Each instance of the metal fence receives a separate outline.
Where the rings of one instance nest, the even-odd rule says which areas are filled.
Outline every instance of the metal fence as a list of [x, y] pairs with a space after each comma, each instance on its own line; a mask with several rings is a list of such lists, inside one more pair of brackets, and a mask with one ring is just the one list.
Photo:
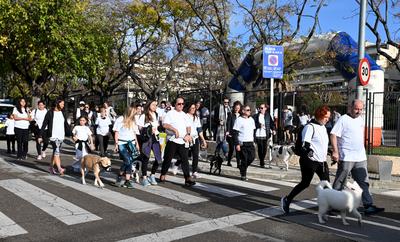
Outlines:
[[368, 153], [373, 154], [400, 155], [400, 92], [387, 92], [385, 93], [381, 92], [379, 93], [372, 93], [368, 94], [367, 102], [368, 114], [367, 118], [368, 122], [367, 127], [369, 127], [367, 134], [368, 136]]

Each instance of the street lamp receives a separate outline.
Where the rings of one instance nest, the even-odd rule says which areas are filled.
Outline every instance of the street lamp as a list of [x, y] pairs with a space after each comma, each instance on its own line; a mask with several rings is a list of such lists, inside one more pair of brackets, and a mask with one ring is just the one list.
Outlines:
[[130, 105], [130, 99], [133, 98], [133, 93], [130, 92], [130, 82], [132, 78], [130, 77], [132, 76], [128, 76], [127, 79], [127, 109]]

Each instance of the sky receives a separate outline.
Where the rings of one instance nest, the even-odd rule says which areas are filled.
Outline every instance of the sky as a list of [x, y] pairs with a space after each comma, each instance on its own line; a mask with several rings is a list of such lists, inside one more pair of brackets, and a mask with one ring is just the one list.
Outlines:
[[[359, 6], [355, 0], [326, 0], [326, 5], [320, 11], [319, 17], [319, 21], [320, 25], [317, 29], [317, 33], [320, 34], [330, 32], [335, 32], [342, 31], [346, 32], [356, 41], [358, 40], [359, 28]], [[301, 28], [305, 31], [309, 29], [312, 25], [312, 19], [303, 18]], [[240, 33], [240, 25], [237, 20], [241, 18], [240, 14], [234, 17], [235, 21], [234, 29], [232, 29], [234, 33]], [[365, 32], [365, 39], [370, 42], [375, 42], [375, 37], [366, 27]], [[392, 20], [388, 24], [393, 28], [395, 25], [398, 30], [400, 25], [400, 20], [397, 20], [397, 23]], [[314, 13], [315, 8], [306, 10], [310, 14]], [[248, 0], [243, 0], [240, 2], [245, 4], [251, 2]], [[291, 21], [295, 24], [296, 19], [294, 17]], [[397, 38], [399, 39], [399, 34], [397, 34]], [[370, 16], [369, 20], [373, 20]], [[395, 34], [394, 32], [391, 34]]]

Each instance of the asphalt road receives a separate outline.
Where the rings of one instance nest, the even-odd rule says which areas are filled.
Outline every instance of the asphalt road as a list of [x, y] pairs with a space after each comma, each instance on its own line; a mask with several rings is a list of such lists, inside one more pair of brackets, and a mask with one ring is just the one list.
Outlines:
[[277, 180], [250, 180], [246, 183], [234, 177], [222, 177], [203, 174], [203, 178], [197, 179], [197, 186], [189, 188], [183, 187], [183, 178], [179, 176], [168, 176], [166, 183], [148, 187], [135, 184], [134, 189], [118, 188], [111, 185], [121, 161], [113, 159], [113, 171], [109, 173], [102, 173], [102, 179], [106, 186], [104, 190], [93, 186], [93, 175], [89, 173], [86, 180], [87, 185], [80, 185], [80, 175], [71, 171], [73, 148], [65, 144], [62, 158], [63, 164], [67, 169], [67, 175], [62, 177], [48, 174], [49, 156], [41, 161], [36, 161], [32, 155], [25, 161], [16, 161], [14, 156], [5, 154], [4, 142], [0, 140], [0, 241], [170, 241], [174, 240], [187, 241], [344, 241], [398, 241], [400, 233], [400, 208], [399, 197], [374, 194], [375, 203], [386, 208], [385, 212], [378, 215], [363, 217], [364, 221], [362, 227], [358, 226], [355, 219], [349, 217], [350, 226], [343, 226], [339, 217], [331, 217], [325, 226], [318, 223], [315, 197], [316, 193], [313, 185], [298, 196], [292, 205], [290, 215], [284, 216], [279, 208], [280, 198], [291, 190], [294, 183]]

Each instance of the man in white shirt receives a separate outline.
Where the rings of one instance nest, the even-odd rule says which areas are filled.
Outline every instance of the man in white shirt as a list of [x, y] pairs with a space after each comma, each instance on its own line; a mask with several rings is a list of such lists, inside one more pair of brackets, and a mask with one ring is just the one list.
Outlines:
[[167, 134], [167, 143], [165, 149], [160, 179], [160, 182], [165, 182], [165, 177], [168, 170], [170, 166], [172, 159], [176, 153], [179, 155], [181, 162], [181, 166], [184, 174], [185, 182], [185, 186], [191, 186], [195, 184], [195, 182], [191, 180], [189, 171], [188, 152], [189, 148], [188, 144], [191, 140], [191, 124], [185, 112], [183, 112], [184, 102], [184, 98], [177, 98], [175, 104], [175, 109], [168, 112], [164, 119], [163, 126], [166, 130]]
[[362, 201], [365, 209], [363, 214], [373, 214], [384, 211], [384, 208], [379, 208], [373, 205], [373, 200], [369, 190], [369, 182], [367, 168], [367, 161], [366, 152], [364, 146], [364, 120], [361, 116], [363, 109], [363, 102], [357, 99], [352, 102], [350, 113], [342, 116], [338, 119], [331, 132], [331, 142], [333, 150], [332, 155], [332, 160], [339, 163], [333, 187], [338, 190], [342, 190], [346, 183], [348, 174], [351, 172], [353, 178], [363, 190], [362, 197]]

